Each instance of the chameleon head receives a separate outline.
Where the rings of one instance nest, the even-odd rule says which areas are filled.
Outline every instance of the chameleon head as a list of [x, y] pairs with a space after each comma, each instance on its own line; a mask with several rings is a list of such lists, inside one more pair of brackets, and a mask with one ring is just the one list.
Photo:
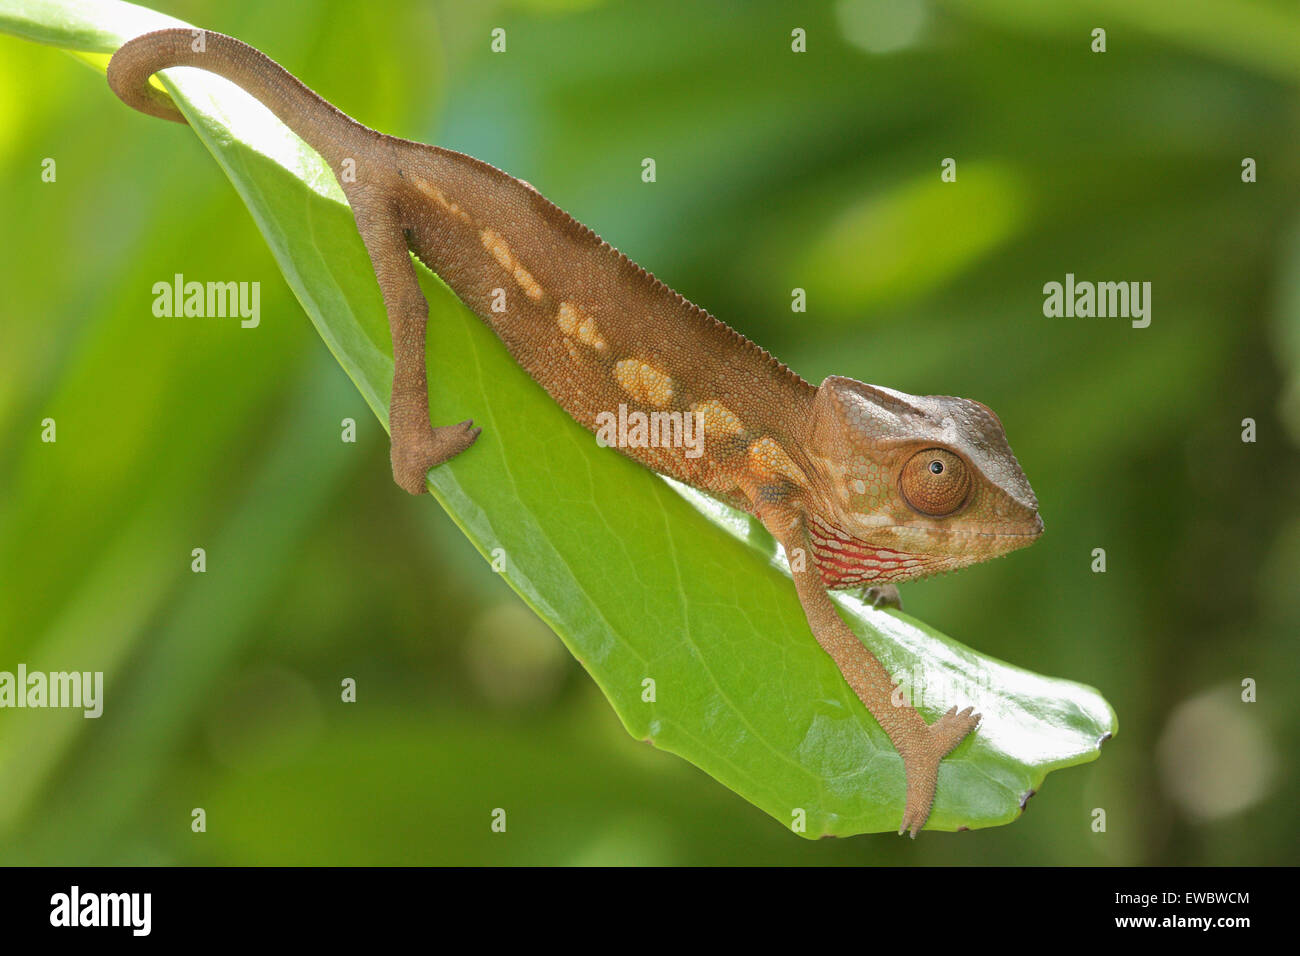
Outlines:
[[966, 566], [1027, 546], [1043, 532], [1037, 500], [1010, 447], [998, 417], [980, 402], [948, 396], [916, 396], [833, 376], [824, 381], [815, 398], [809, 456], [816, 472], [806, 510], [814, 554], [824, 582], [834, 589], [878, 582], [899, 582]]

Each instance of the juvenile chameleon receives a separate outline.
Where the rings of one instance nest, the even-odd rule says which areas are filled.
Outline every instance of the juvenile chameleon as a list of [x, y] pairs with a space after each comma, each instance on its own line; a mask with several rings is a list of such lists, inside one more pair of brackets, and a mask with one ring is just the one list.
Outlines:
[[[580, 424], [596, 432], [598, 414], [619, 408], [697, 413], [704, 426], [705, 453], [692, 458], [683, 447], [619, 448], [629, 457], [749, 512], [762, 522], [784, 549], [812, 633], [901, 755], [906, 777], [905, 807], [899, 831], [915, 836], [930, 814], [941, 759], [975, 728], [980, 716], [955, 706], [931, 725], [908, 703], [893, 703], [893, 678], [840, 618], [827, 590], [876, 586], [888, 595], [897, 583], [969, 565], [1027, 546], [1043, 532], [1036, 499], [993, 412], [977, 401], [945, 396], [916, 396], [834, 375], [815, 388], [759, 347], [640, 268], [523, 182], [459, 152], [379, 134], [342, 113], [257, 49], [210, 30], [169, 29], [142, 35], [119, 48], [107, 68], [110, 87], [130, 107], [164, 119], [187, 122], [167, 95], [148, 83], [153, 73], [176, 66], [200, 67], [229, 79], [254, 96], [328, 162], [348, 200], [377, 277], [392, 333], [395, 366], [390, 406], [391, 462], [395, 482], [413, 495], [427, 492], [427, 471], [466, 450], [481, 433], [471, 422], [431, 426], [424, 352], [428, 308], [410, 256], [413, 252], [495, 331], [517, 362]], [[508, 311], [492, 311], [493, 290], [510, 289]]]

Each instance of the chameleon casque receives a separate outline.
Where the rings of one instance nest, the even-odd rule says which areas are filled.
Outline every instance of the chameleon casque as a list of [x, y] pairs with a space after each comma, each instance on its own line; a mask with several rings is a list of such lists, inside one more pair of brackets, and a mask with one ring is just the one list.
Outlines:
[[[229, 79], [257, 98], [328, 162], [345, 194], [374, 267], [391, 328], [395, 364], [390, 409], [391, 461], [395, 483], [412, 494], [426, 493], [427, 471], [466, 450], [480, 434], [471, 421], [433, 427], [429, 417], [425, 354], [428, 308], [409, 254], [414, 253], [493, 329], [520, 365], [579, 423], [595, 432], [598, 414], [620, 407], [699, 413], [705, 435], [705, 454], [690, 458], [681, 447], [619, 448], [634, 460], [737, 506], [758, 518], [783, 547], [812, 633], [901, 754], [906, 776], [906, 802], [899, 832], [917, 833], [930, 813], [941, 759], [978, 725], [979, 715], [955, 706], [931, 725], [910, 705], [891, 701], [895, 681], [838, 615], [827, 589], [882, 587], [980, 562], [1028, 545], [1043, 532], [1036, 500], [995, 414], [979, 402], [956, 397], [914, 396], [834, 375], [815, 388], [752, 342], [667, 287], [521, 181], [464, 154], [377, 133], [343, 114], [266, 56], [241, 41], [210, 31], [170, 29], [142, 35], [119, 48], [108, 67], [108, 83], [125, 104], [159, 118], [187, 122], [168, 96], [149, 82], [153, 73], [176, 66], [200, 67]], [[509, 309], [492, 311], [493, 290], [509, 289]]]

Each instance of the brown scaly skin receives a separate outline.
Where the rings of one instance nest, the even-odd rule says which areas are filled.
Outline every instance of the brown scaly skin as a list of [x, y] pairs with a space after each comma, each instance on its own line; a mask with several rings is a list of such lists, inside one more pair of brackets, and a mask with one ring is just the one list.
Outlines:
[[[109, 63], [108, 80], [116, 95], [133, 108], [170, 120], [186, 122], [167, 96], [148, 84], [150, 75], [173, 66], [197, 66], [227, 77], [258, 98], [329, 163], [344, 190], [375, 269], [393, 334], [395, 371], [389, 414], [395, 482], [414, 495], [426, 492], [427, 471], [466, 449], [480, 433], [471, 423], [431, 427], [424, 355], [427, 307], [408, 253], [413, 252], [498, 334], [514, 357], [576, 421], [595, 432], [598, 414], [627, 405], [631, 411], [699, 412], [705, 425], [705, 452], [692, 459], [683, 447], [619, 448], [627, 456], [749, 511], [761, 520], [785, 549], [811, 630], [904, 759], [908, 793], [900, 832], [916, 833], [930, 814], [940, 760], [978, 724], [979, 716], [955, 707], [930, 726], [912, 706], [893, 704], [893, 678], [841, 620], [827, 589], [874, 587], [884, 603], [897, 603], [896, 583], [993, 558], [1031, 543], [1042, 531], [1036, 500], [995, 417], [983, 404], [959, 398], [913, 396], [835, 376], [815, 388], [753, 344], [643, 271], [526, 184], [464, 154], [379, 134], [343, 115], [254, 48], [221, 34], [177, 28], [148, 34], [124, 44]], [[504, 289], [507, 311], [490, 308]]]

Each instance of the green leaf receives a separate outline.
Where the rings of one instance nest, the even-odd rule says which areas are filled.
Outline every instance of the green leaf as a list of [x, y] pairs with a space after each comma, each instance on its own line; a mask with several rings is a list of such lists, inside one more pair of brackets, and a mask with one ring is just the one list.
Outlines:
[[[904, 782], [900, 757], [813, 639], [770, 536], [748, 517], [664, 480], [594, 441], [515, 364], [499, 341], [433, 274], [420, 270], [430, 304], [429, 369], [435, 423], [472, 418], [485, 430], [472, 450], [431, 473], [432, 494], [485, 557], [498, 561], [504, 578], [554, 630], [597, 682], [632, 735], [680, 755], [789, 827], [804, 812], [806, 837], [895, 830], [901, 817]], [[382, 422], [392, 375], [391, 344], [382, 304], [366, 254], [341, 193], [326, 165], [259, 105], [224, 81], [199, 71], [174, 70], [164, 82], [252, 212], [291, 287], [329, 348]], [[841, 595], [844, 616], [932, 719], [953, 704], [973, 705], [985, 716], [981, 727], [943, 762], [930, 829], [982, 828], [1012, 821], [1049, 771], [1092, 760], [1116, 729], [1115, 714], [1095, 690], [1072, 682], [1043, 677], [976, 653], [903, 614], [876, 611]], [[106, 53], [132, 35], [177, 22], [123, 3], [10, 2], [0, 3], [0, 28], [71, 50]]]

